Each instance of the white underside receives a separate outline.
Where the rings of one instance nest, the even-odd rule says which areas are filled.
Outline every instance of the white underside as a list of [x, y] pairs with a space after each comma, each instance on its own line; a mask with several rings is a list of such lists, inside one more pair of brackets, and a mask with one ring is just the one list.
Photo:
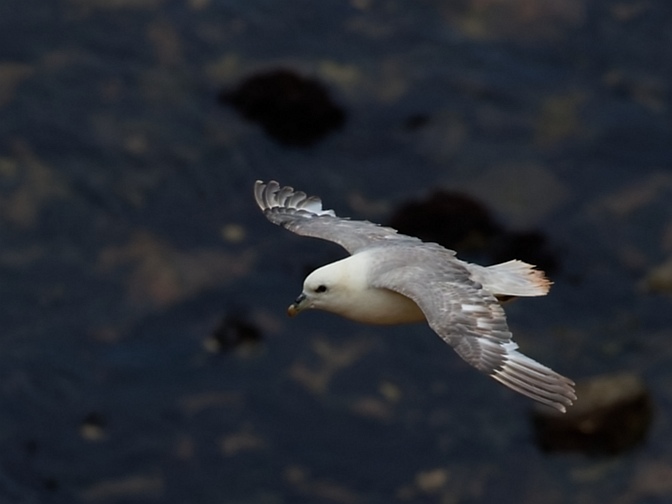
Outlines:
[[330, 292], [322, 296], [311, 294], [309, 287], [306, 292], [313, 302], [315, 308], [326, 310], [352, 320], [370, 324], [400, 324], [426, 321], [425, 316], [415, 302], [405, 296], [391, 290], [371, 287], [368, 281], [370, 273], [371, 251], [365, 251], [327, 265], [315, 271], [306, 279], [306, 283], [314, 286], [323, 283], [331, 286]]
[[362, 323], [388, 325], [421, 322], [426, 320], [424, 315], [416, 303], [401, 294], [385, 289], [367, 289], [353, 294], [352, 301], [341, 315], [345, 317]]

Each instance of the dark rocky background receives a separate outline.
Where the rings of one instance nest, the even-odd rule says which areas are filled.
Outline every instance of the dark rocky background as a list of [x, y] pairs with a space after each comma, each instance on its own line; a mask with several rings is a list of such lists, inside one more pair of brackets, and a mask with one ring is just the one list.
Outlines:
[[[664, 503], [672, 501], [672, 109], [672, 11], [667, 0], [294, 0], [3, 0], [0, 9], [0, 503], [403, 503]], [[511, 328], [526, 354], [577, 380], [609, 373], [630, 373], [648, 386], [654, 419], [643, 441], [616, 454], [550, 453], [536, 444], [529, 402], [470, 369], [426, 327], [372, 328], [313, 312], [289, 321], [284, 309], [299, 292], [306, 271], [344, 255], [335, 245], [299, 238], [265, 221], [252, 199], [253, 180], [272, 178], [319, 196], [338, 213], [445, 235], [464, 257], [485, 262], [518, 257], [542, 264], [556, 284], [547, 298], [516, 301], [507, 307]]]

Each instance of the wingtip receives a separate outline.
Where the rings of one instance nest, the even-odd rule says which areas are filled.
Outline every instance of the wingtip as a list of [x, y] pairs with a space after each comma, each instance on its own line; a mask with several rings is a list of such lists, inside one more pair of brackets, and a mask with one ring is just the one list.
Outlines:
[[490, 376], [506, 386], [541, 403], [554, 408], [562, 413], [566, 413], [566, 408], [572, 406], [577, 398], [572, 380], [561, 375], [549, 368], [514, 350], [508, 353], [505, 363]]
[[334, 210], [326, 210], [322, 208], [322, 202], [320, 198], [316, 196], [308, 196], [305, 192], [296, 190], [290, 186], [285, 186], [281, 187], [277, 181], [273, 180], [266, 183], [258, 179], [254, 185], [254, 191], [255, 199], [258, 205], [264, 212], [274, 209], [280, 209], [286, 211], [303, 211], [311, 214], [320, 216], [325, 215], [335, 217]]

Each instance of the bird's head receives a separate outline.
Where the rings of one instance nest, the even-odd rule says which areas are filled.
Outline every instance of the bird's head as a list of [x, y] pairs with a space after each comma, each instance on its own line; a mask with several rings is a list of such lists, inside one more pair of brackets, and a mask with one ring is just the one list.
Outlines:
[[322, 267], [314, 271], [305, 279], [302, 292], [288, 309], [288, 315], [294, 316], [306, 309], [318, 309], [338, 313], [343, 305], [348, 303], [348, 291], [347, 284], [343, 282], [342, 272], [339, 263], [333, 263]]

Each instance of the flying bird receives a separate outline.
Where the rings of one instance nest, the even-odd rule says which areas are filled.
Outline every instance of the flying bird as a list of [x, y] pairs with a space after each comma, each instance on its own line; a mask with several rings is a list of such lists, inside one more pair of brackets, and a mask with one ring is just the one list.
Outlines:
[[254, 190], [256, 201], [268, 220], [299, 235], [319, 238], [337, 243], [351, 253], [349, 257], [318, 268], [306, 277], [301, 294], [288, 309], [288, 315], [293, 316], [306, 309], [320, 309], [360, 322], [374, 324], [394, 324], [425, 322], [467, 362], [513, 390], [562, 412], [576, 400], [574, 382], [519, 352], [508, 327], [505, 314], [498, 298], [546, 295], [550, 287], [549, 280], [531, 265], [517, 259], [486, 267], [459, 260], [454, 251], [367, 221], [357, 221], [337, 217], [333, 210], [323, 210], [321, 199], [273, 181], [266, 183], [257, 180]]

